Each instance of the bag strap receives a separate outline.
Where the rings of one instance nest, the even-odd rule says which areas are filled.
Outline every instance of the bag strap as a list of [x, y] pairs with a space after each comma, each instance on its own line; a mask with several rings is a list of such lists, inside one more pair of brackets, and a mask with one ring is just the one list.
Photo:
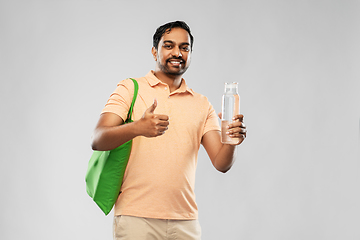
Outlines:
[[127, 120], [124, 122], [133, 122], [133, 120], [131, 118], [132, 113], [134, 104], [136, 100], [138, 93], [138, 84], [136, 80], [132, 78], [129, 78], [133, 81], [134, 85], [134, 93], [131, 105], [127, 116]]

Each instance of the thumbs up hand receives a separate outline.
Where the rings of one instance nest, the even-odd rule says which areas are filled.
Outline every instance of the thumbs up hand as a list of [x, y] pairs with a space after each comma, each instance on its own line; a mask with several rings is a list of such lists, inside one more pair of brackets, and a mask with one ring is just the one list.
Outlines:
[[154, 103], [145, 111], [141, 119], [138, 122], [140, 132], [141, 130], [141, 135], [147, 137], [156, 137], [164, 134], [165, 132], [168, 128], [169, 122], [169, 118], [167, 115], [155, 114], [154, 112], [157, 106], [157, 101], [158, 100], [154, 99]]
[[148, 113], [153, 114], [154, 114], [154, 112], [157, 106], [157, 99], [154, 99], [154, 101], [152, 105], [146, 110], [144, 114]]

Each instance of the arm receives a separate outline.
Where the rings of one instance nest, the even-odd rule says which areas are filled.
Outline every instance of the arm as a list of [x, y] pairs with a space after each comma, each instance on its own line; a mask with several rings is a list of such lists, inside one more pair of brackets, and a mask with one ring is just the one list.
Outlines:
[[105, 113], [101, 114], [100, 118], [94, 132], [92, 143], [92, 150], [105, 151], [110, 150], [115, 148], [138, 136], [152, 137], [156, 137], [162, 135], [168, 128], [169, 123], [168, 120], [169, 119], [167, 115], [154, 114], [154, 111], [157, 105], [157, 101], [155, 99], [153, 105], [148, 108], [145, 112], [141, 119], [127, 124], [121, 124], [124, 122], [121, 117], [113, 113]]
[[235, 145], [223, 144], [221, 142], [221, 136], [219, 131], [210, 131], [205, 134], [202, 139], [202, 143], [210, 158], [214, 167], [219, 171], [225, 173], [231, 168], [235, 160], [235, 150], [236, 146], [242, 143], [246, 136], [246, 127], [243, 121], [243, 115], [236, 115], [233, 123], [229, 124], [229, 128], [228, 135], [234, 138], [239, 138], [239, 141]]

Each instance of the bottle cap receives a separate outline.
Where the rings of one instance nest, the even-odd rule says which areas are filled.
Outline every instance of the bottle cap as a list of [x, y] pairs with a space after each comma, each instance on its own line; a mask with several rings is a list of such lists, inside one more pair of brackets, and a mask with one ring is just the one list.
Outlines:
[[234, 82], [230, 83], [225, 83], [225, 93], [232, 93], [236, 94], [238, 91], [238, 84], [237, 82]]

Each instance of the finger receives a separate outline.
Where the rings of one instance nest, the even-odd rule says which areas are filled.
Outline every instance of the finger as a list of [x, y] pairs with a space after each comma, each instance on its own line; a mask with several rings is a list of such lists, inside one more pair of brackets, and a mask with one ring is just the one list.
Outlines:
[[233, 121], [236, 121], [237, 120], [241, 122], [243, 121], [244, 117], [242, 114], [237, 114], [239, 115], [236, 115], [233, 117]]
[[238, 127], [245, 128], [246, 128], [245, 124], [242, 122], [240, 122], [236, 121], [238, 122], [233, 122], [228, 125], [227, 128], [229, 129]]
[[157, 113], [155, 117], [160, 120], [164, 121], [168, 121], [169, 120], [169, 116], [165, 115], [158, 114]]
[[157, 101], [155, 97], [153, 104], [146, 110], [149, 114], [150, 113], [153, 114], [157, 106]]
[[169, 122], [167, 121], [159, 121], [156, 125], [159, 127], [167, 127], [169, 124]]
[[166, 127], [161, 127], [163, 128], [158, 128], [158, 136], [161, 135], [163, 135], [164, 134], [167, 129], [168, 131], [168, 128]]
[[245, 132], [239, 133], [241, 132], [236, 132], [234, 133], [229, 133], [228, 136], [232, 138], [246, 138], [247, 133]]
[[220, 113], [222, 112], [218, 113], [218, 117], [221, 119], [222, 119], [222, 113]]
[[237, 133], [238, 134], [232, 134], [228, 136], [231, 138], [244, 138], [245, 140], [246, 136], [246, 132], [245, 134], [241, 134]]
[[238, 128], [233, 128], [228, 130], [227, 133], [228, 135], [232, 135], [236, 134], [234, 135], [241, 134], [246, 134], [247, 130], [244, 128], [240, 128], [240, 127]]
[[167, 126], [161, 126], [163, 127], [158, 127], [158, 131], [160, 132], [164, 132], [169, 129], [168, 128]]

